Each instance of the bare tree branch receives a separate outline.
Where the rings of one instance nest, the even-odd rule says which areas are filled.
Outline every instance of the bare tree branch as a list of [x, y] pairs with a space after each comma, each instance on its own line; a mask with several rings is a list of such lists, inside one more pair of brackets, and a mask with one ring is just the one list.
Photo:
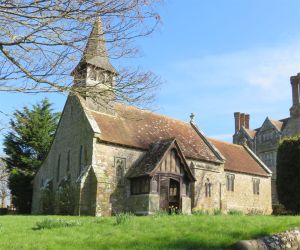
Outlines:
[[[63, 92], [75, 94], [80, 94], [88, 92], [92, 95], [98, 94], [99, 90], [91, 88], [87, 89], [72, 87], [73, 79], [70, 74], [80, 60], [96, 18], [101, 17], [103, 26], [103, 33], [101, 37], [105, 38], [111, 60], [136, 56], [138, 50], [135, 43], [138, 38], [151, 34], [160, 22], [160, 18], [156, 10], [161, 0], [43, 0], [2, 0], [0, 4], [0, 91], [31, 93], [48, 92]], [[119, 74], [116, 80], [116, 99], [120, 101], [142, 103], [144, 99], [150, 100], [153, 96], [153, 92], [159, 83], [159, 79], [152, 73], [134, 69], [128, 69], [117, 68]]]

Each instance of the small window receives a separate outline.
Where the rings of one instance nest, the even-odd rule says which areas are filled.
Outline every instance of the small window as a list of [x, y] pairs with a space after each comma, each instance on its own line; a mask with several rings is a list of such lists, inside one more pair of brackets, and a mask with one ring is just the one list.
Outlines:
[[78, 165], [79, 169], [78, 172], [79, 170], [78, 177], [81, 173], [82, 169], [82, 165], [83, 151], [83, 147], [84, 146], [80, 145], [79, 154], [79, 167]]
[[205, 184], [205, 197], [211, 197], [212, 195], [212, 185], [209, 179], [208, 178]]
[[67, 173], [71, 172], [70, 171], [70, 150], [68, 150], [67, 161]]
[[56, 177], [56, 181], [58, 182], [60, 178], [60, 167], [61, 155], [59, 154], [57, 165], [57, 172], [55, 173], [57, 173]]
[[234, 192], [234, 183], [235, 175], [231, 174], [227, 174], [226, 177], [226, 187], [227, 191]]
[[150, 183], [149, 178], [136, 178], [131, 180], [131, 194], [135, 195], [136, 194], [142, 194], [149, 193], [149, 187]]
[[260, 191], [260, 179], [257, 178], [253, 178], [253, 194], [258, 195], [259, 195]]
[[114, 166], [116, 170], [116, 182], [119, 184], [124, 184], [124, 179], [126, 167], [126, 158], [115, 157], [114, 162]]

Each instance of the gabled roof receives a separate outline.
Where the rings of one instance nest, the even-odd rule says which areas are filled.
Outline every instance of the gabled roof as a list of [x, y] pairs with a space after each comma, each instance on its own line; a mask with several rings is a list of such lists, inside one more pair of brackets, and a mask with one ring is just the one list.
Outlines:
[[152, 144], [147, 152], [142, 158], [139, 162], [132, 167], [127, 174], [127, 178], [131, 178], [143, 176], [152, 176], [159, 165], [165, 158], [170, 151], [170, 149], [175, 148], [188, 175], [191, 179], [195, 181], [195, 179], [187, 164], [185, 159], [176, 141], [176, 139], [172, 138], [170, 139], [162, 140]]
[[269, 119], [272, 124], [279, 130], [277, 131], [282, 131], [284, 128], [289, 119], [290, 118], [284, 118], [286, 119], [276, 120]]
[[249, 137], [253, 139], [255, 136], [257, 132], [256, 130], [248, 129], [244, 127], [241, 128], [249, 135]]
[[151, 144], [155, 143], [161, 140], [172, 138], [176, 138], [178, 144], [182, 151], [183, 155], [187, 158], [201, 160], [218, 163], [222, 163], [222, 162], [210, 147], [208, 142], [204, 141], [190, 123], [187, 123], [150, 112], [133, 107], [117, 103], [115, 106], [115, 115], [110, 115], [93, 111], [90, 112], [94, 118], [100, 129], [99, 137], [100, 141], [138, 148], [144, 150], [148, 150]]
[[271, 171], [256, 157], [250, 153], [250, 149], [248, 149], [244, 146], [229, 143], [220, 141], [213, 139], [209, 139], [220, 151], [225, 158], [226, 158], [224, 168], [225, 171], [229, 171], [243, 173], [251, 174], [261, 176], [270, 176]]
[[280, 132], [282, 132], [284, 129], [286, 125], [290, 118], [287, 118], [279, 120], [275, 120], [271, 119], [268, 117], [267, 117], [264, 122], [262, 126], [254, 130], [254, 131], [259, 132], [265, 123], [265, 122], [269, 121], [274, 127], [276, 129]]

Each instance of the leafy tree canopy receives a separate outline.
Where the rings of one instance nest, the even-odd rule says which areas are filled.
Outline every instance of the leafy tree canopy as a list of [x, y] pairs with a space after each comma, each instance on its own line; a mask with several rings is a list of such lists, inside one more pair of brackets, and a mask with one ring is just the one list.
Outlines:
[[289, 210], [295, 213], [300, 213], [300, 134], [299, 136], [284, 139], [280, 144], [278, 151], [277, 160], [277, 189], [279, 201]]
[[56, 130], [60, 114], [53, 112], [52, 105], [46, 98], [38, 104], [34, 105], [30, 108], [24, 107], [20, 110], [16, 110], [10, 122], [10, 130], [4, 139], [4, 151], [7, 156], [8, 167], [9, 173], [9, 185], [13, 198], [13, 202], [20, 213], [29, 213], [31, 209], [32, 187], [32, 183], [34, 176], [45, 158], [50, 147]]

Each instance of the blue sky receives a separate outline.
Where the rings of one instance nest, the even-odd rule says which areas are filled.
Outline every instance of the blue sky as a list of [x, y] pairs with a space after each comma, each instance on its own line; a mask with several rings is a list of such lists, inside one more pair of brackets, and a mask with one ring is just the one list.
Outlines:
[[[195, 0], [183, 1], [177, 0], [169, 1], [165, 0], [160, 12], [162, 17], [163, 25], [153, 34], [149, 37], [139, 40], [138, 44], [142, 52], [141, 57], [131, 61], [134, 66], [139, 66], [151, 70], [161, 77], [163, 83], [157, 95], [157, 100], [154, 106], [156, 111], [168, 116], [187, 121], [191, 112], [196, 113], [196, 121], [205, 134], [223, 140], [230, 141], [234, 129], [233, 112], [237, 111], [250, 113], [251, 117], [250, 124], [252, 128], [259, 127], [267, 116], [276, 119], [288, 117], [291, 104], [291, 89], [289, 81], [290, 76], [300, 72], [300, 21], [299, 16], [300, 0], [225, 0]], [[35, 103], [43, 98], [45, 94], [31, 95], [0, 93], [0, 109], [5, 112], [10, 113], [17, 108]], [[60, 94], [47, 94], [48, 98], [53, 102], [56, 110], [62, 110], [66, 97]], [[7, 122], [7, 118], [0, 116], [2, 123]]]

